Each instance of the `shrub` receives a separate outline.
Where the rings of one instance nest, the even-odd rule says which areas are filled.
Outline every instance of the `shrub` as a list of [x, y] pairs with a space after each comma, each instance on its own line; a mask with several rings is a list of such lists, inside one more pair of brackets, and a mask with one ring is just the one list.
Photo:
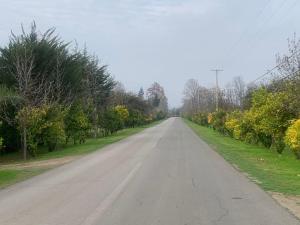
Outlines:
[[284, 139], [286, 144], [292, 149], [298, 159], [300, 159], [300, 119], [293, 121], [291, 125], [289, 127], [286, 132], [285, 139]]
[[191, 120], [196, 123], [203, 126], [207, 126], [208, 124], [208, 117], [206, 113], [200, 113], [202, 112], [195, 114], [193, 115]]
[[294, 118], [293, 110], [290, 108], [288, 96], [285, 92], [268, 93], [265, 89], [260, 89], [254, 93], [253, 98], [253, 105], [250, 111], [254, 116], [253, 125], [254, 125], [254, 129], [259, 138], [260, 142], [264, 144], [267, 148], [271, 145], [276, 149], [278, 153], [282, 152], [285, 146], [283, 141], [285, 132], [291, 119]]
[[64, 143], [66, 139], [65, 131], [64, 118], [64, 113], [59, 105], [55, 105], [54, 106], [48, 107], [47, 108], [44, 127], [42, 129], [42, 137], [44, 141], [47, 145], [49, 151], [52, 151], [56, 149], [58, 144]]
[[129, 116], [129, 114], [128, 109], [124, 106], [120, 105], [116, 105], [118, 106], [114, 107], [114, 110], [117, 115], [118, 115], [121, 120], [123, 124], [123, 127], [126, 122]]
[[225, 134], [225, 129], [226, 113], [223, 111], [217, 111], [219, 112], [214, 112], [212, 115], [212, 125], [214, 129], [224, 134]]
[[76, 140], [79, 140], [79, 144], [84, 143], [87, 136], [90, 128], [90, 124], [88, 118], [84, 112], [82, 105], [78, 103], [74, 103], [69, 109], [64, 119], [65, 121], [67, 140], [71, 138], [73, 139], [73, 143], [76, 144]]
[[[3, 139], [0, 135], [0, 153], [2, 153], [3, 147]], [[2, 123], [0, 120], [0, 127], [2, 127]]]
[[23, 142], [25, 138], [27, 142], [27, 149], [26, 149], [31, 155], [35, 156], [37, 152], [37, 149], [38, 143], [42, 141], [42, 132], [44, 128], [46, 122], [45, 119], [47, 113], [48, 107], [44, 106], [45, 107], [25, 107], [20, 110], [17, 115], [17, 118], [19, 126], [20, 133], [24, 133], [22, 131], [26, 130], [26, 135], [23, 135]]
[[133, 127], [145, 124], [146, 123], [146, 119], [145, 117], [140, 111], [136, 110], [129, 110], [129, 116], [126, 122], [126, 126], [129, 127]]
[[161, 120], [166, 118], [167, 116], [167, 114], [166, 113], [162, 111], [158, 111], [155, 115], [155, 120]]
[[232, 137], [238, 140], [241, 139], [241, 126], [242, 116], [243, 116], [242, 112], [238, 111], [234, 111], [232, 112], [227, 114], [226, 118], [225, 127], [227, 134]]
[[112, 108], [105, 110], [99, 117], [99, 121], [100, 125], [104, 130], [104, 135], [106, 135], [114, 133], [123, 128], [124, 124], [124, 122], [121, 117], [119, 113], [113, 108]]
[[40, 107], [25, 107], [19, 111], [17, 116], [19, 123], [19, 129], [21, 130], [25, 128], [27, 132], [27, 137], [26, 135], [27, 143], [27, 149], [31, 155], [36, 156], [38, 144], [42, 144], [44, 143], [48, 146], [48, 150], [51, 151], [55, 150], [58, 144], [65, 141], [65, 133], [64, 128], [63, 113], [60, 106], [52, 106], [44, 105]]
[[211, 125], [212, 125], [213, 121], [213, 114], [211, 113], [209, 113], [207, 117], [208, 124]]
[[225, 123], [225, 127], [229, 135], [230, 136], [236, 139], [240, 139], [241, 133], [240, 125], [240, 121], [237, 119], [232, 118], [228, 119]]

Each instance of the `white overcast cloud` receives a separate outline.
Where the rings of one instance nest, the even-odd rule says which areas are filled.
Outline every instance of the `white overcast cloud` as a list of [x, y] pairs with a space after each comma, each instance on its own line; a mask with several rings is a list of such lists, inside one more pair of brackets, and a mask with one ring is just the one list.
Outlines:
[[179, 106], [181, 102], [182, 89], [186, 80], [190, 78], [197, 78], [202, 85], [212, 86], [215, 78], [210, 70], [218, 66], [225, 70], [220, 76], [221, 85], [225, 86], [234, 76], [242, 75], [246, 81], [250, 81], [266, 71], [275, 64], [275, 54], [279, 52], [285, 53], [287, 48], [287, 38], [293, 36], [294, 32], [300, 33], [299, 23], [300, 19], [300, 0], [253, 0], [249, 1], [233, 0], [71, 0], [0, 0], [1, 9], [0, 20], [0, 46], [7, 44], [10, 32], [19, 33], [21, 24], [28, 28], [33, 19], [37, 24], [38, 28], [43, 31], [51, 27], [56, 27], [58, 33], [67, 41], [77, 41], [81, 47], [86, 44], [90, 52], [97, 54], [104, 64], [108, 64], [110, 70], [117, 80], [121, 81], [129, 90], [136, 91], [142, 86], [146, 88], [154, 81], [161, 83], [165, 88], [171, 106]]

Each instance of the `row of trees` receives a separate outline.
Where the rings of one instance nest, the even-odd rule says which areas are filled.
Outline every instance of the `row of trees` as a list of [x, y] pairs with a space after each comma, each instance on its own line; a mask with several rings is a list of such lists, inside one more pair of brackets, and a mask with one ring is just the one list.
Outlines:
[[[183, 93], [184, 94], [182, 110], [185, 114], [191, 115], [200, 112], [211, 112], [215, 110], [216, 106], [216, 88], [207, 88], [199, 84], [197, 80], [191, 79], [186, 82]], [[241, 77], [235, 77], [231, 83], [227, 84], [225, 89], [218, 90], [218, 103], [221, 109], [229, 111], [237, 108], [242, 109], [248, 106], [247, 97], [247, 93], [248, 89], [245, 83]]]
[[251, 84], [246, 86], [241, 78], [235, 78], [230, 88], [220, 91], [220, 110], [215, 112], [214, 107], [215, 101], [214, 96], [215, 90], [201, 87], [193, 80], [188, 81], [185, 90], [185, 97], [182, 111], [185, 116], [202, 125], [210, 126], [222, 133], [230, 136], [236, 139], [251, 143], [260, 144], [268, 148], [276, 149], [279, 154], [286, 148], [291, 148], [300, 160], [300, 93], [300, 42], [295, 39], [289, 41], [289, 55], [277, 56], [277, 71], [273, 71], [272, 78], [257, 85]]
[[142, 88], [138, 94], [127, 92], [121, 85], [113, 79], [105, 65], [101, 65], [97, 57], [88, 53], [86, 49], [80, 50], [77, 46], [73, 48], [57, 36], [54, 29], [50, 29], [43, 33], [38, 31], [35, 24], [32, 24], [30, 32], [26, 33], [23, 28], [20, 35], [11, 34], [7, 47], [0, 48], [0, 152], [10, 152], [22, 149], [23, 156], [26, 160], [28, 153], [35, 156], [40, 146], [45, 145], [51, 151], [55, 150], [58, 145], [68, 143], [71, 139], [74, 144], [84, 142], [87, 137], [98, 137], [111, 134], [125, 127], [132, 127], [148, 123], [154, 120], [164, 118], [167, 114], [167, 99], [162, 88], [158, 83], [154, 83], [147, 91], [147, 95], [145, 99]]

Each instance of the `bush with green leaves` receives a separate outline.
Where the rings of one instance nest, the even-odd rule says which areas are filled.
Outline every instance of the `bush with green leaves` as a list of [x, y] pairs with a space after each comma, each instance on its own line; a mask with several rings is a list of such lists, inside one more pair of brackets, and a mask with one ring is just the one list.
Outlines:
[[55, 150], [58, 144], [65, 142], [64, 119], [63, 121], [64, 116], [63, 112], [60, 106], [57, 105], [53, 106], [44, 105], [40, 107], [25, 107], [19, 111], [17, 117], [20, 125], [19, 128], [21, 133], [27, 135], [22, 139], [26, 141], [27, 145], [27, 149], [34, 157], [37, 153], [37, 148], [39, 144], [46, 144], [49, 151]]
[[67, 142], [71, 137], [73, 140], [74, 145], [78, 139], [79, 143], [84, 143], [88, 135], [89, 130], [91, 126], [89, 122], [88, 118], [83, 109], [82, 105], [79, 103], [74, 103], [69, 109], [66, 114], [65, 119], [65, 128], [66, 130]]
[[159, 111], [155, 113], [155, 120], [161, 120], [166, 118], [167, 116], [167, 114], [163, 111]]
[[212, 114], [212, 118], [211, 122], [213, 129], [214, 129], [224, 134], [225, 134], [226, 129], [225, 128], [226, 116], [226, 112], [225, 112], [221, 110], [213, 113]]
[[[3, 139], [0, 135], [0, 154], [2, 152], [3, 148]], [[0, 129], [2, 126], [2, 121], [0, 121]]]
[[204, 126], [208, 126], [208, 117], [207, 113], [203, 113], [199, 112], [199, 113], [194, 114], [191, 119], [194, 122], [200, 125]]
[[45, 107], [23, 107], [18, 113], [16, 117], [17, 117], [18, 122], [19, 126], [18, 127], [20, 132], [22, 136], [22, 144], [31, 155], [34, 156], [37, 154], [37, 149], [38, 143], [41, 143], [43, 139], [42, 137], [43, 129], [45, 128], [46, 120], [45, 120], [48, 108], [48, 106], [43, 106]]
[[124, 124], [124, 123], [120, 115], [114, 108], [112, 108], [105, 110], [99, 117], [99, 123], [101, 127], [104, 131], [104, 135], [106, 136], [110, 134], [112, 134], [123, 128]]
[[125, 125], [128, 127], [134, 127], [142, 125], [146, 123], [145, 118], [142, 113], [138, 110], [129, 110], [129, 115]]
[[46, 113], [44, 126], [42, 130], [42, 136], [43, 140], [47, 146], [49, 151], [52, 151], [56, 149], [59, 143], [60, 144], [65, 143], [66, 137], [65, 132], [64, 115], [64, 111], [63, 111], [61, 106], [57, 105], [53, 105], [55, 106], [48, 107]]
[[289, 124], [289, 121], [295, 117], [294, 113], [289, 104], [289, 96], [284, 92], [274, 92], [276, 93], [269, 92], [263, 88], [254, 92], [252, 99], [252, 106], [249, 111], [247, 116], [251, 118], [251, 122], [260, 142], [264, 144], [267, 147], [273, 146], [277, 151], [278, 153], [282, 152], [285, 146], [284, 141], [285, 132]]

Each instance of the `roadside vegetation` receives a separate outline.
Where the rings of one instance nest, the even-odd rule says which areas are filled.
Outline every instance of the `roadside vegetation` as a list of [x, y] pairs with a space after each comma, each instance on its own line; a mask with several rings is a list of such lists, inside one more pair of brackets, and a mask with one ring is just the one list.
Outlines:
[[[209, 127], [217, 131], [226, 136], [248, 143], [261, 146], [276, 151], [279, 155], [286, 151], [292, 151], [296, 158], [300, 160], [300, 60], [300, 41], [295, 38], [289, 41], [289, 55], [277, 56], [277, 66], [269, 73], [265, 74], [246, 86], [241, 77], [235, 78], [232, 83], [227, 85], [227, 88], [219, 90], [201, 87], [196, 80], [190, 80], [186, 83], [185, 90], [184, 104], [182, 111], [183, 116], [201, 125]], [[266, 78], [267, 75], [272, 78], [256, 83], [263, 78]], [[216, 105], [218, 105], [218, 109], [216, 111]], [[218, 92], [218, 99], [216, 96]]]
[[206, 142], [215, 150], [225, 158], [225, 159], [247, 175], [251, 179], [267, 191], [276, 192], [293, 195], [300, 195], [300, 178], [299, 161], [295, 160], [293, 153], [289, 151], [285, 151], [281, 154], [277, 154], [276, 152], [262, 146], [250, 144], [230, 138], [229, 136], [225, 136], [214, 130], [204, 126], [199, 125], [189, 120], [184, 121]]
[[155, 81], [145, 92], [142, 87], [138, 93], [128, 92], [122, 84], [112, 77], [106, 65], [102, 65], [97, 57], [88, 53], [87, 48], [81, 49], [64, 41], [55, 33], [55, 29], [50, 29], [45, 32], [38, 31], [36, 25], [33, 23], [29, 32], [22, 28], [21, 34], [11, 34], [8, 44], [0, 49], [0, 161], [2, 165], [9, 159], [35, 160], [44, 157], [60, 157], [64, 155], [70, 155], [88, 151], [100, 147], [105, 144], [114, 141], [140, 129], [138, 128], [162, 119], [167, 116], [168, 104], [163, 87]]
[[64, 41], [56, 34], [54, 27], [44, 32], [38, 31], [34, 22], [27, 33], [23, 27], [20, 35], [12, 33], [6, 46], [0, 48], [0, 188], [12, 184], [43, 172], [49, 169], [73, 160], [79, 156], [96, 150], [127, 137], [157, 123], [168, 115], [168, 103], [162, 86], [155, 81], [144, 93], [143, 87], [136, 93], [127, 91], [122, 84], [112, 77], [106, 65], [102, 65], [97, 57], [88, 53], [86, 48], [82, 49]]
[[0, 159], [0, 164], [3, 164], [0, 168], [0, 188], [3, 188], [20, 181], [24, 180], [53, 168], [69, 162], [76, 159], [81, 156], [90, 153], [94, 151], [99, 150], [108, 145], [114, 143], [139, 132], [147, 128], [155, 125], [161, 122], [157, 121], [146, 125], [140, 126], [133, 128], [127, 128], [105, 137], [99, 138], [89, 138], [82, 144], [76, 144], [70, 143], [66, 145], [61, 146], [55, 151], [50, 152], [45, 148], [39, 150], [37, 155], [25, 161], [21, 158], [18, 152], [3, 155]]
[[202, 137], [228, 160], [255, 179], [267, 190], [275, 191], [292, 194], [300, 194], [300, 166], [299, 162], [300, 156], [300, 47], [300, 41], [295, 37], [288, 42], [289, 50], [287, 55], [277, 55], [277, 66], [267, 73], [247, 85], [241, 77], [237, 77], [223, 89], [207, 88], [200, 86], [197, 80], [190, 79], [185, 86], [183, 104], [181, 112], [183, 117], [189, 120], [188, 124]]

